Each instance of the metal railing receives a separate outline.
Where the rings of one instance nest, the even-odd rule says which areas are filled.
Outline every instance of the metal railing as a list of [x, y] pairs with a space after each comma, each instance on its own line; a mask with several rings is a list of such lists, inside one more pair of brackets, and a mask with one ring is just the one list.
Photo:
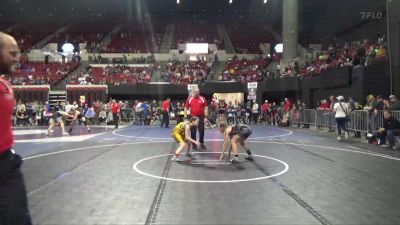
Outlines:
[[[376, 131], [378, 128], [383, 127], [384, 122], [383, 111], [370, 112], [365, 110], [355, 110], [350, 113], [346, 126], [348, 130], [358, 132], [362, 132], [364, 133]], [[300, 116], [295, 113], [291, 113], [291, 121], [295, 121], [291, 124], [296, 124], [298, 123], [302, 125], [314, 126], [320, 128], [326, 127], [330, 129], [336, 129], [335, 113], [331, 111], [311, 109], [300, 110]], [[398, 120], [400, 120], [400, 111], [393, 111], [392, 116]], [[292, 117], [296, 116], [296, 118]]]

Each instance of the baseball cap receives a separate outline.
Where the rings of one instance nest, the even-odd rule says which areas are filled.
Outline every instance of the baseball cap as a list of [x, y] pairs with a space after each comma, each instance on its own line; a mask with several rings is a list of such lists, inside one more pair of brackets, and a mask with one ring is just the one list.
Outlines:
[[383, 96], [381, 95], [377, 95], [377, 99], [383, 99]]
[[390, 94], [389, 99], [396, 98], [396, 96], [395, 95], [391, 95]]
[[338, 95], [337, 100], [343, 100], [345, 98], [343, 96], [339, 96]]

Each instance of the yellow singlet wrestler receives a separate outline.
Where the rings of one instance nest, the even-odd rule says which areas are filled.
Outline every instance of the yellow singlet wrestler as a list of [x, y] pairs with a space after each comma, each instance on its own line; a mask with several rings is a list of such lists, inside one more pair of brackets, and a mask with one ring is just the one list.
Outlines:
[[192, 139], [190, 134], [191, 132], [190, 131], [191, 127], [197, 127], [199, 123], [199, 118], [197, 117], [191, 117], [189, 121], [185, 121], [178, 124], [173, 130], [171, 135], [175, 141], [179, 144], [178, 148], [177, 148], [173, 157], [171, 160], [174, 161], [180, 161], [179, 156], [182, 150], [186, 147], [187, 147], [187, 153], [189, 156], [193, 155], [189, 152], [190, 148], [189, 142], [198, 146], [201, 144], [197, 141]]

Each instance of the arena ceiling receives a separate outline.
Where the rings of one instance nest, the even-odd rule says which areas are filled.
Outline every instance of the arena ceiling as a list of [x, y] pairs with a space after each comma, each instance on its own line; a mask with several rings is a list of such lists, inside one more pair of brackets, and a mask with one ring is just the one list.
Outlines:
[[[281, 32], [282, 10], [282, 0], [267, 0], [266, 5], [263, 0], [232, 0], [232, 4], [228, 4], [230, 0], [180, 0], [179, 5], [176, 0], [1, 0], [0, 21], [30, 21], [34, 20], [57, 21], [61, 22], [79, 20], [108, 20], [122, 21], [127, 19], [129, 13], [133, 19], [140, 20], [151, 18], [154, 23], [158, 20], [167, 21], [183, 21], [212, 20], [218, 22], [232, 22], [259, 23], [266, 24], [274, 28], [277, 32]], [[360, 13], [365, 12], [386, 12], [385, 0], [299, 0], [299, 16], [300, 32], [314, 35], [318, 32], [322, 37], [326, 33], [339, 32], [349, 27], [363, 22]], [[131, 11], [127, 2], [131, 1]]]

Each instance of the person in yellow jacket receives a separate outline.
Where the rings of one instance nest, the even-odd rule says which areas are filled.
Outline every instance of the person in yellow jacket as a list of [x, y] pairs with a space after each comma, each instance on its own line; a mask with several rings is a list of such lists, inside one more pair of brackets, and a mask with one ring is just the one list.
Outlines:
[[176, 149], [174, 155], [171, 160], [174, 161], [180, 161], [179, 156], [181, 152], [184, 148], [187, 148], [187, 153], [190, 157], [193, 153], [190, 153], [190, 143], [195, 145], [200, 146], [200, 142], [197, 141], [191, 138], [191, 128], [193, 127], [197, 127], [199, 123], [199, 118], [197, 117], [192, 117], [188, 120], [190, 121], [185, 121], [180, 123], [176, 125], [171, 134], [171, 135], [175, 141], [179, 144], [178, 148]]

